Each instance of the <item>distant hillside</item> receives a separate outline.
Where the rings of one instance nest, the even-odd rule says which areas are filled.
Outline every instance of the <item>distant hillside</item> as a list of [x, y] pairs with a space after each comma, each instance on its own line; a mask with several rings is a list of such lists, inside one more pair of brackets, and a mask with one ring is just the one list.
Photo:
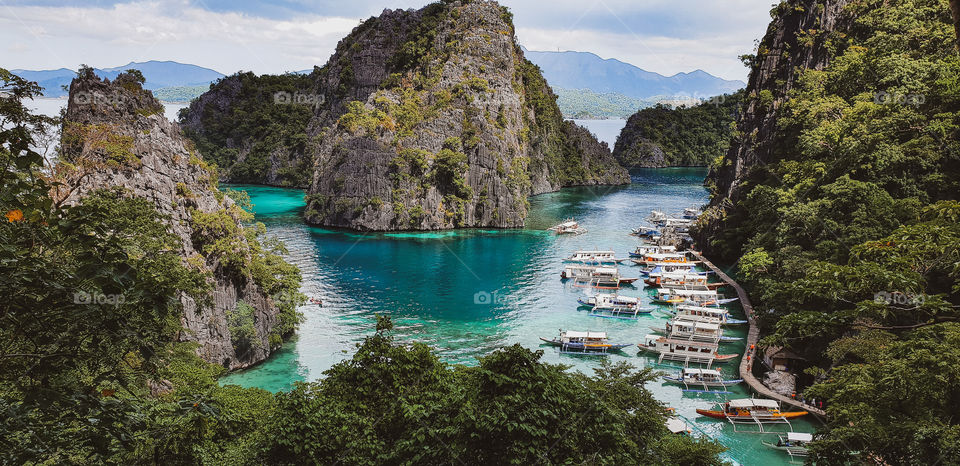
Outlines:
[[657, 73], [644, 70], [633, 65], [613, 59], [604, 59], [592, 53], [571, 51], [561, 52], [524, 51], [529, 60], [540, 67], [549, 84], [554, 88], [573, 89], [588, 89], [600, 94], [620, 94], [637, 99], [649, 99], [656, 96], [690, 96], [704, 98], [733, 92], [744, 87], [745, 83], [738, 80], [725, 80], [701, 70], [696, 70], [689, 73], [679, 73], [668, 77]]
[[717, 96], [698, 105], [670, 108], [660, 104], [641, 110], [629, 118], [616, 141], [613, 154], [621, 165], [628, 168], [679, 166], [702, 166], [709, 165], [728, 150], [735, 122], [744, 98], [744, 91], [739, 91], [733, 94]]
[[[156, 90], [173, 87], [180, 88], [185, 87], [204, 86], [200, 92], [185, 93], [184, 88], [177, 91], [169, 91], [168, 95], [177, 95], [179, 99], [189, 100], [206, 90], [210, 83], [225, 76], [223, 74], [211, 69], [190, 64], [186, 64], [170, 61], [149, 61], [145, 62], [132, 62], [125, 65], [111, 68], [94, 69], [95, 74], [101, 78], [114, 79], [122, 72], [131, 68], [140, 70], [146, 79], [143, 88], [151, 90]], [[27, 80], [37, 82], [44, 90], [44, 97], [58, 97], [65, 96], [67, 92], [62, 87], [68, 85], [76, 75], [76, 71], [65, 68], [54, 70], [43, 70], [39, 71], [16, 69], [10, 72]]]

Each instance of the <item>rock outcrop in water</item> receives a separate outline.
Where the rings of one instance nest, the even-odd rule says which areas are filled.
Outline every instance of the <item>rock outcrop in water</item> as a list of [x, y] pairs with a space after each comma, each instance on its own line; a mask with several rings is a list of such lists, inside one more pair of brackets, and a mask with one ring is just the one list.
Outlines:
[[[565, 186], [629, 183], [627, 171], [617, 165], [607, 148], [586, 131], [562, 120], [554, 95], [536, 66], [527, 61], [515, 40], [511, 14], [493, 1], [455, 2], [434, 3], [420, 10], [388, 11], [363, 23], [341, 41], [328, 63], [310, 74], [311, 87], [291, 78], [283, 90], [296, 102], [309, 101], [310, 105], [274, 105], [286, 109], [313, 109], [303, 138], [295, 140], [303, 145], [302, 157], [282, 143], [274, 146], [277, 157], [280, 172], [286, 159], [301, 167], [305, 156], [313, 165], [305, 219], [310, 223], [364, 230], [424, 230], [463, 227], [521, 227], [525, 222], [529, 195], [553, 191]], [[243, 94], [245, 88], [228, 79], [214, 87], [212, 94], [197, 100], [183, 118], [192, 135], [215, 133], [203, 115], [222, 113], [231, 105], [230, 93]], [[246, 138], [232, 138], [233, 147], [252, 147], [267, 138], [284, 139], [269, 133], [259, 136], [251, 132]], [[249, 91], [263, 101], [270, 95]]]
[[[264, 285], [249, 272], [250, 264], [261, 264], [266, 254], [253, 235], [240, 224], [246, 214], [217, 189], [217, 174], [181, 134], [179, 126], [165, 119], [162, 106], [134, 75], [122, 74], [112, 82], [99, 79], [89, 70], [81, 70], [81, 76], [71, 82], [69, 103], [65, 114], [58, 174], [71, 187], [66, 202], [74, 202], [88, 193], [103, 188], [121, 187], [130, 195], [151, 200], [160, 214], [169, 217], [169, 227], [181, 240], [180, 254], [189, 265], [207, 271], [212, 287], [210, 305], [199, 304], [184, 294], [181, 298], [184, 307], [182, 340], [199, 342], [199, 355], [206, 360], [232, 369], [246, 367], [266, 358], [278, 344], [282, 317], [278, 306]], [[252, 311], [254, 334], [251, 340], [239, 345], [231, 337], [230, 313]], [[232, 259], [212, 251], [215, 244], [228, 246]]]
[[630, 117], [619, 135], [613, 150], [613, 155], [621, 165], [628, 168], [682, 166], [707, 166], [727, 152], [733, 131], [733, 125], [743, 100], [743, 90], [733, 94], [716, 96], [696, 106], [673, 108], [661, 105], [642, 109]]

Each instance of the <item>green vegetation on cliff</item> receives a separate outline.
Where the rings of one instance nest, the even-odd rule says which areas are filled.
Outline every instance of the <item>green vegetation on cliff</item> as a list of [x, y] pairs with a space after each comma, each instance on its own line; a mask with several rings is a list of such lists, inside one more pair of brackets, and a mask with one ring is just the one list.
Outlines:
[[554, 87], [553, 91], [558, 95], [557, 103], [560, 110], [566, 118], [581, 119], [627, 118], [639, 110], [656, 104], [656, 99], [639, 99], [616, 93], [598, 93], [588, 89], [567, 89]]
[[[298, 93], [311, 87], [310, 75], [291, 74], [258, 76], [250, 72], [243, 72], [220, 79], [210, 87], [210, 101], [200, 102], [206, 94], [181, 111], [179, 116], [186, 135], [192, 139], [206, 160], [217, 165], [229, 181], [240, 183], [263, 183], [287, 186], [307, 186], [312, 168], [309, 157], [303, 157], [308, 145], [307, 126], [313, 114], [314, 106], [295, 102]], [[192, 107], [203, 108], [202, 112], [191, 112]]]
[[622, 130], [613, 149], [613, 155], [622, 166], [629, 168], [679, 166], [708, 166], [727, 152], [743, 98], [743, 90], [733, 94], [716, 96], [696, 106], [672, 108], [659, 104], [653, 107], [642, 109], [631, 116]]
[[[798, 70], [799, 78], [788, 99], [778, 101], [773, 93], [747, 88], [755, 108], [774, 109], [778, 124], [774, 135], [742, 134], [733, 143], [773, 147], [768, 158], [748, 164], [736, 181], [740, 194], [732, 200], [718, 196], [700, 224], [711, 233], [706, 246], [730, 262], [742, 255], [738, 268], [754, 299], [768, 343], [788, 346], [810, 361], [806, 374], [814, 382], [803, 390], [803, 396], [825, 401], [828, 421], [823, 438], [814, 443], [812, 459], [816, 464], [844, 464], [861, 460], [887, 464], [955, 464], [960, 456], [960, 356], [960, 131], [960, 61], [950, 9], [946, 0], [911, 0], [893, 3], [872, 0], [846, 3], [837, 21], [838, 30], [786, 31], [802, 37], [801, 47], [824, 42], [830, 64], [823, 69]], [[774, 18], [823, 13], [824, 2], [789, 1], [773, 9]], [[765, 38], [752, 62], [754, 74], [765, 72], [760, 66], [767, 54], [790, 53], [772, 48]], [[719, 166], [735, 163], [725, 158]]]

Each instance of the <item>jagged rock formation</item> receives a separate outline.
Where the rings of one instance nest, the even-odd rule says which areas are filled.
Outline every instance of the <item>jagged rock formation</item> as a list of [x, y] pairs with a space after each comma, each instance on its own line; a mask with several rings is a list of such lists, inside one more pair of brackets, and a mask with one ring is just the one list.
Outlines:
[[[213, 288], [209, 305], [198, 303], [186, 295], [180, 297], [184, 307], [182, 340], [199, 342], [199, 355], [206, 360], [232, 369], [246, 367], [264, 359], [271, 353], [271, 334], [278, 323], [278, 308], [268, 293], [248, 274], [244, 274], [217, 255], [204, 253], [204, 245], [221, 239], [229, 243], [235, 252], [248, 258], [257, 254], [256, 240], [248, 237], [240, 223], [243, 212], [217, 189], [217, 176], [181, 134], [179, 126], [163, 118], [163, 106], [131, 74], [122, 74], [113, 81], [99, 79], [89, 70], [71, 83], [61, 143], [61, 162], [56, 168], [58, 177], [68, 182], [69, 192], [61, 193], [67, 203], [75, 202], [86, 194], [102, 188], [122, 187], [131, 195], [152, 200], [160, 214], [169, 217], [170, 230], [182, 239], [180, 254], [188, 265], [207, 271]], [[238, 350], [231, 341], [228, 315], [236, 310], [241, 300], [254, 309], [255, 340]], [[196, 225], [201, 219], [221, 230], [218, 237], [207, 235]]]
[[619, 135], [612, 154], [622, 166], [629, 168], [679, 166], [708, 166], [718, 157], [726, 153], [733, 130], [733, 125], [743, 100], [743, 92], [739, 91], [733, 94], [716, 96], [692, 107], [672, 108], [660, 105], [640, 110], [630, 117]]
[[[273, 105], [288, 111], [313, 110], [304, 135], [294, 141], [305, 145], [301, 155], [282, 143], [270, 159], [278, 162], [282, 172], [285, 157], [301, 168], [307, 159], [313, 166], [306, 217], [310, 223], [366, 230], [436, 229], [462, 227], [522, 227], [530, 195], [553, 191], [565, 186], [629, 183], [629, 176], [591, 134], [563, 121], [553, 93], [536, 67], [526, 60], [515, 41], [511, 14], [493, 1], [463, 1], [434, 3], [420, 10], [386, 10], [378, 17], [370, 18], [342, 40], [328, 63], [309, 74], [310, 88], [292, 78], [275, 88], [307, 100], [311, 105]], [[254, 94], [251, 84], [228, 79], [213, 87], [217, 96], [205, 96], [194, 103], [182, 119], [192, 135], [223, 133], [203, 115], [223, 114], [243, 104], [231, 101], [231, 95]], [[281, 136], [247, 134], [247, 138], [233, 137], [229, 142], [236, 148], [252, 147], [265, 139], [279, 140]], [[263, 103], [269, 95], [260, 90], [257, 101]], [[276, 182], [268, 173], [260, 182]]]
[[770, 161], [777, 131], [778, 110], [793, 88], [799, 75], [798, 70], [809, 69], [822, 69], [828, 65], [830, 53], [827, 43], [833, 30], [842, 30], [850, 19], [840, 14], [850, 0], [829, 0], [814, 3], [793, 0], [780, 3], [773, 13], [773, 17], [755, 55], [748, 57], [751, 70], [742, 111], [737, 119], [735, 136], [722, 163], [712, 168], [707, 180], [713, 195], [710, 208], [701, 219], [697, 235], [703, 248], [708, 251], [710, 246], [706, 239], [718, 231], [724, 210], [734, 204], [743, 195], [738, 188], [749, 178], [751, 168], [764, 165]]

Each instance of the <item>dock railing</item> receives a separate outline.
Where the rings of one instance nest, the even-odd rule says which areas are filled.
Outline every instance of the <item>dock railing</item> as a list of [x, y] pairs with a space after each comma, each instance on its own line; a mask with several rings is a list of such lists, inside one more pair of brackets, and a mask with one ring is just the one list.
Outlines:
[[752, 364], [757, 358], [757, 343], [760, 338], [760, 331], [756, 321], [751, 303], [747, 294], [740, 285], [706, 258], [698, 251], [689, 251], [696, 256], [703, 264], [710, 269], [723, 281], [729, 286], [736, 290], [740, 302], [746, 315], [749, 325], [744, 354], [739, 367], [740, 376], [754, 391], [765, 397], [778, 400], [782, 403], [802, 409], [825, 418], [825, 411], [796, 399], [782, 395], [773, 391], [754, 376], [752, 370]]

